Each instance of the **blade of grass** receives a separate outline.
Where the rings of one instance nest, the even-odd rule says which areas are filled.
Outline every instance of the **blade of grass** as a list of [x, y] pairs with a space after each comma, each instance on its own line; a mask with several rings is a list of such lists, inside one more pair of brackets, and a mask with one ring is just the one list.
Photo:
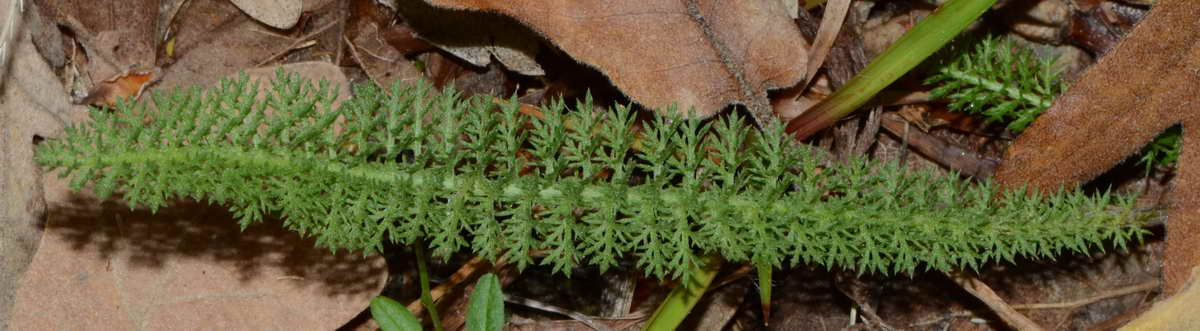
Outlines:
[[660, 305], [647, 323], [644, 330], [651, 331], [665, 331], [676, 330], [695, 305], [703, 296], [709, 287], [724, 262], [716, 256], [709, 255], [701, 258], [701, 265], [693, 267], [692, 273], [694, 276], [677, 285]]
[[994, 4], [997, 0], [950, 0], [907, 32], [842, 88], [801, 115], [789, 122], [787, 132], [795, 135], [797, 139], [805, 139], [834, 123], [867, 102], [881, 90], [905, 74], [950, 41]]

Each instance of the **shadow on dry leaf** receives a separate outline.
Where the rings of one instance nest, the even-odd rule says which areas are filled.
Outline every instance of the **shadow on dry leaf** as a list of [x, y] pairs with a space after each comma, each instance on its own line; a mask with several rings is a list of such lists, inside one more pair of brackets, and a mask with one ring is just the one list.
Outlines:
[[98, 202], [75, 194], [75, 199], [49, 208], [50, 219], [46, 227], [47, 235], [57, 237], [70, 244], [72, 249], [82, 251], [96, 251], [100, 260], [124, 259], [131, 269], [162, 269], [172, 260], [196, 260], [236, 269], [236, 274], [243, 283], [263, 276], [265, 269], [279, 269], [289, 276], [304, 279], [309, 286], [317, 286], [328, 295], [357, 295], [378, 293], [378, 276], [386, 270], [383, 265], [362, 257], [361, 253], [342, 251], [335, 255], [325, 248], [315, 248], [315, 242], [283, 228], [280, 220], [270, 219], [241, 231], [232, 214], [223, 208], [193, 201], [182, 201], [153, 213], [144, 209], [131, 210], [122, 203], [111, 201]]

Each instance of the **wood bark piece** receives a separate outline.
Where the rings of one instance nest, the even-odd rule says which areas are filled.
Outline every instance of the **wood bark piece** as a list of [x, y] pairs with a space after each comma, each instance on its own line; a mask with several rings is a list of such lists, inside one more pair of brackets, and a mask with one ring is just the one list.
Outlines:
[[785, 7], [776, 0], [721, 1], [705, 0], [618, 0], [569, 1], [447, 0], [426, 0], [431, 4], [445, 8], [488, 11], [514, 17], [544, 36], [578, 61], [595, 67], [633, 100], [652, 108], [663, 109], [676, 103], [680, 112], [697, 117], [709, 117], [730, 104], [744, 104], [760, 123], [773, 117], [766, 90], [795, 86], [803, 77], [808, 56], [806, 44], [796, 26], [788, 17]]
[[908, 143], [910, 147], [939, 164], [962, 174], [977, 178], [986, 178], [991, 177], [1000, 162], [996, 159], [983, 156], [976, 152], [948, 142], [940, 138], [921, 131], [915, 124], [906, 129], [907, 121], [894, 113], [889, 112], [882, 114], [882, 127], [902, 141]]
[[[1080, 80], [1025, 132], [1008, 151], [996, 177], [1002, 187], [1015, 188], [1027, 185], [1042, 192], [1080, 184], [1097, 176], [1134, 153], [1162, 131], [1175, 124], [1182, 124], [1186, 135], [1200, 124], [1200, 67], [1200, 2], [1184, 0], [1161, 0], [1144, 20], [1117, 47], [1081, 76]], [[1164, 268], [1164, 288], [1171, 295], [1180, 289], [1192, 268], [1200, 264], [1200, 139], [1185, 137], [1169, 220]]]

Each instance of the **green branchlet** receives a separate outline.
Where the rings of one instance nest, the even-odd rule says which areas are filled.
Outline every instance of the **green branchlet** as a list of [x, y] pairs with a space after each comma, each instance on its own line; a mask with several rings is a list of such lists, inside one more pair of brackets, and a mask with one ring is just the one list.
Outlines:
[[[1016, 133], [1022, 132], [1029, 124], [1052, 105], [1054, 99], [1065, 92], [1066, 88], [1051, 60], [1039, 60], [1030, 50], [1018, 46], [1008, 39], [989, 36], [970, 42], [970, 49], [955, 54], [950, 60], [936, 67], [933, 74], [926, 80], [926, 84], [938, 86], [930, 91], [931, 98], [950, 100], [949, 109], [983, 116], [989, 121], [1005, 124], [1008, 129]], [[1171, 165], [1177, 161], [1180, 150], [1180, 129], [1174, 128], [1159, 136], [1144, 148], [1137, 160], [1149, 170], [1156, 166]]]
[[[730, 260], [774, 268], [789, 263], [887, 273], [976, 268], [985, 263], [1030, 258], [1051, 258], [1066, 251], [1082, 253], [1110, 245], [1121, 247], [1145, 234], [1132, 218], [1132, 198], [1065, 192], [1043, 200], [1016, 193], [998, 196], [991, 184], [970, 185], [951, 177], [858, 159], [839, 164], [822, 159], [811, 147], [795, 145], [777, 124], [758, 132], [731, 118], [709, 121], [657, 117], [642, 129], [639, 148], [634, 149], [634, 114], [624, 106], [605, 113], [581, 111], [566, 113], [562, 102], [543, 109], [545, 120], [520, 114], [516, 101], [497, 105], [487, 98], [464, 98], [452, 91], [435, 94], [428, 85], [394, 86], [388, 91], [361, 85], [353, 97], [334, 109], [332, 90], [280, 72], [267, 95], [259, 96], [247, 78], [223, 82], [218, 88], [154, 95], [155, 110], [140, 104], [120, 104], [113, 113], [92, 111], [93, 122], [68, 128], [65, 137], [39, 145], [37, 162], [70, 177], [73, 189], [91, 185], [102, 198], [118, 191], [129, 204], [157, 210], [182, 197], [228, 206], [245, 226], [274, 214], [287, 228], [315, 238], [323, 248], [378, 251], [386, 241], [409, 245], [424, 240], [438, 257], [465, 250], [492, 260], [504, 258], [520, 267], [543, 263], [565, 273], [584, 263], [607, 269], [632, 256], [641, 270], [658, 277], [684, 277], [709, 253]], [[593, 109], [586, 100], [577, 109]]]
[[935, 73], [925, 80], [927, 84], [939, 86], [930, 91], [932, 99], [950, 99], [950, 110], [983, 115], [990, 121], [1005, 123], [1008, 129], [1019, 133], [1051, 105], [1054, 98], [1066, 90], [1056, 70], [1052, 69], [1052, 61], [1040, 61], [1029, 50], [1015, 46], [1012, 41], [989, 36], [973, 43], [972, 48], [957, 55], [950, 61], [936, 68]]

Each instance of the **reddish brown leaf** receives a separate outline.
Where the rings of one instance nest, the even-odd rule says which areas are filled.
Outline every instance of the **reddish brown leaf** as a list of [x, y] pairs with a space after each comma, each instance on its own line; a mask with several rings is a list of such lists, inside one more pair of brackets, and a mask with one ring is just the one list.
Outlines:
[[623, 0], [619, 1], [563, 1], [427, 0], [432, 4], [446, 8], [490, 11], [510, 16], [532, 27], [577, 60], [595, 67], [610, 78], [615, 85], [637, 102], [660, 110], [675, 103], [690, 116], [709, 117], [727, 105], [735, 103], [747, 105], [758, 121], [764, 121], [772, 115], [765, 90], [790, 87], [803, 79], [808, 49], [794, 23], [790, 20], [783, 5], [773, 0], [722, 2], [708, 0], [670, 1]]
[[79, 103], [87, 105], [110, 107], [114, 106], [120, 99], [137, 99], [149, 84], [158, 80], [158, 76], [156, 72], [151, 70], [142, 70], [140, 71], [130, 71], [123, 74], [104, 81], [94, 87], [84, 99]]
[[[1080, 184], [1097, 176], [1137, 151], [1160, 132], [1175, 124], [1183, 124], [1186, 134], [1200, 124], [1195, 108], [1200, 101], [1200, 27], [1195, 19], [1200, 16], [1200, 2], [1181, 0], [1160, 1], [1140, 25], [1112, 51], [1081, 76], [1080, 80], [1017, 140], [1008, 152], [996, 178], [1001, 185], [1009, 188], [1027, 185], [1043, 192]], [[1167, 293], [1174, 293], [1181, 288], [1192, 267], [1200, 265], [1200, 140], [1185, 136], [1179, 171], [1173, 194], [1173, 204], [1169, 217], [1164, 273], [1164, 286]]]

